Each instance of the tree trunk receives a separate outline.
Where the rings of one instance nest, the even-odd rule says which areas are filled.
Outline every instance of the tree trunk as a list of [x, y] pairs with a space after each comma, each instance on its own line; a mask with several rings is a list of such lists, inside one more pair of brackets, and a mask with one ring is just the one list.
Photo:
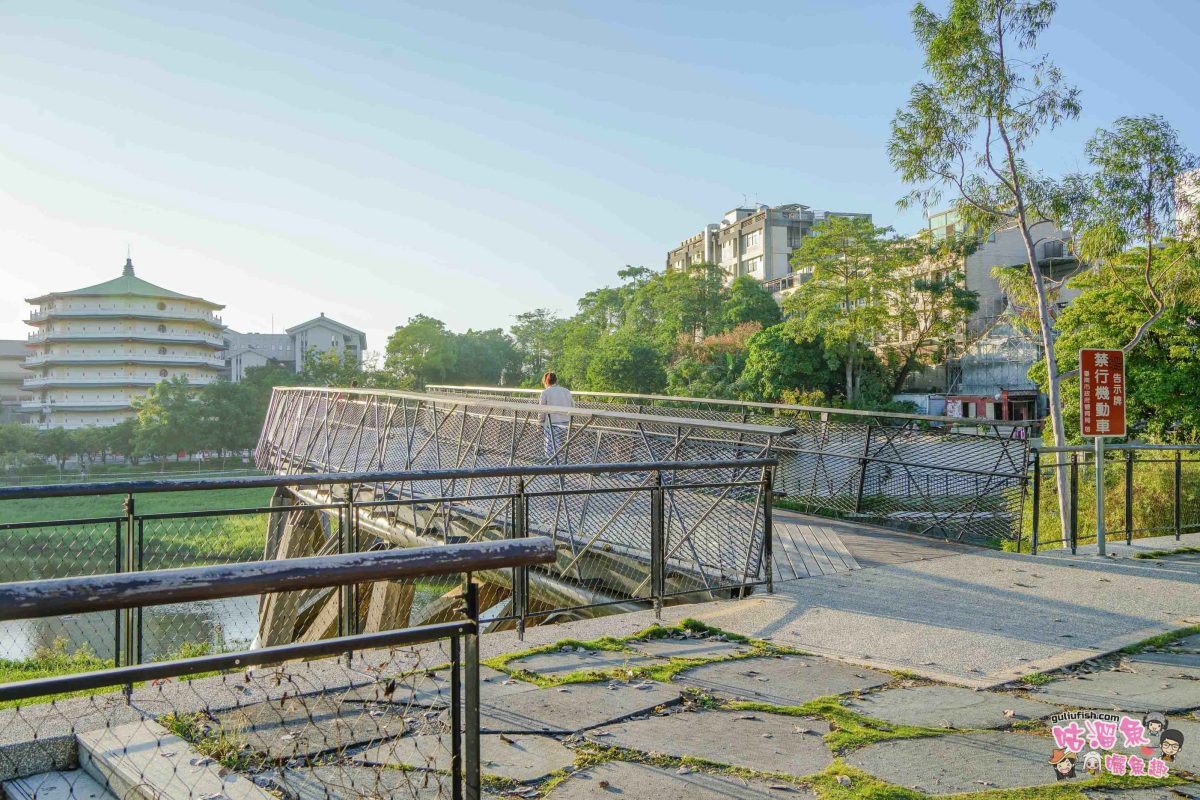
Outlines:
[[[1062, 448], [1067, 446], [1062, 414], [1061, 385], [1054, 346], [1054, 340], [1047, 291], [1035, 254], [1035, 247], [1028, 229], [1023, 201], [1018, 197], [1017, 207], [1022, 236], [1026, 246], [1027, 258], [1036, 291], [1042, 343], [1047, 373], [1047, 388], [1049, 411], [1055, 448]], [[1064, 547], [1069, 544], [1070, 520], [1069, 476], [1065, 453], [1055, 453], [1057, 493], [1060, 519], [1061, 541]]]

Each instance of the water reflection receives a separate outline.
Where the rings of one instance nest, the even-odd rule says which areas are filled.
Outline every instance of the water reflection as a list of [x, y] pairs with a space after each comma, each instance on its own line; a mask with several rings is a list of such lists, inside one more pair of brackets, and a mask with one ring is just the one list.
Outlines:
[[[179, 655], [195, 655], [201, 652], [219, 652], [248, 648], [257, 632], [258, 596], [250, 596], [147, 608], [142, 611], [143, 660], [148, 661]], [[55, 646], [56, 641], [64, 640], [66, 653], [75, 653], [85, 646], [102, 659], [114, 658], [117, 617], [116, 612], [98, 612], [58, 617], [0, 622], [0, 658], [15, 660], [32, 658], [41, 650], [47, 650]]]

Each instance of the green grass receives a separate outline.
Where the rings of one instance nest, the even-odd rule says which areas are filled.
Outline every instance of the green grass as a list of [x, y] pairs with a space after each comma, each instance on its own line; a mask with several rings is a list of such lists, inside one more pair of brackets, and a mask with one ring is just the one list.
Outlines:
[[191, 744], [199, 753], [232, 770], [247, 771], [260, 770], [269, 764], [269, 758], [251, 749], [240, 731], [228, 731], [220, 729], [211, 724], [212, 720], [205, 714], [199, 712], [180, 716], [168, 714], [158, 720], [167, 730]]
[[[78, 673], [111, 669], [115, 666], [113, 659], [99, 658], [86, 643], [71, 651], [67, 639], [59, 637], [50, 647], [38, 647], [30, 658], [22, 659], [0, 659], [0, 684], [25, 681]], [[118, 692], [120, 687], [108, 686], [90, 690], [44, 695], [18, 701], [0, 701], [0, 709], [41, 704], [76, 697]], [[212, 648], [206, 643], [185, 643], [177, 650], [154, 659], [154, 661], [167, 661], [208, 655]], [[214, 675], [219, 673], [207, 672], [182, 677], [177, 680], [191, 680]]]
[[935, 737], [948, 733], [946, 729], [891, 724], [870, 718], [852, 711], [841, 704], [840, 698], [836, 696], [827, 696], [814, 699], [799, 706], [782, 706], [757, 702], [735, 701], [725, 703], [720, 707], [731, 710], [755, 711], [801, 717], [816, 717], [824, 720], [830, 724], [830, 731], [825, 737], [825, 742], [835, 754], [843, 754], [867, 745], [890, 740]]
[[1200, 547], [1195, 547], [1186, 546], [1169, 550], [1159, 550], [1147, 552], [1140, 552], [1135, 554], [1133, 558], [1142, 559], [1156, 559], [1184, 554], [1195, 554], [1200, 553]]
[[1200, 625], [1193, 625], [1148, 638], [1137, 643], [1122, 648], [1119, 652], [1125, 654], [1137, 653], [1152, 647], [1158, 648], [1167, 646], [1176, 641], [1200, 633]]
[[[7, 566], [0, 571], [2, 580], [26, 580], [49, 575], [85, 574], [112, 571], [115, 567], [115, 522], [84, 522], [67, 526], [52, 525], [0, 531], [0, 545], [7, 558]], [[241, 514], [189, 519], [146, 520], [143, 525], [146, 568], [168, 568], [223, 561], [244, 561], [261, 559], [266, 531], [266, 514]], [[0, 502], [0, 523], [47, 522], [68, 519], [90, 519], [122, 516], [123, 495], [11, 500]], [[272, 488], [232, 489], [135, 495], [137, 514], [175, 514], [193, 511], [264, 507], [270, 504]]]
[[1023, 676], [1019, 679], [1021, 683], [1032, 686], [1040, 686], [1045, 685], [1051, 682], [1055, 679], [1053, 675], [1043, 672], [1036, 672]]
[[[550, 687], [615, 679], [646, 679], [667, 682], [680, 672], [706, 663], [764, 656], [801, 653], [795, 650], [721, 630], [689, 617], [675, 626], [667, 627], [656, 624], [626, 637], [603, 637], [588, 641], [565, 639], [549, 644], [497, 656], [480, 663], [508, 674], [514, 678], [543, 687]], [[749, 650], [742, 654], [712, 658], [673, 658], [663, 664], [624, 666], [606, 670], [580, 670], [562, 675], [550, 677], [510, 666], [511, 662], [534, 655], [557, 652], [566, 647], [615, 652], [627, 652], [631, 657], [643, 654], [629, 646], [629, 642], [649, 638], [665, 638], [680, 632], [686, 632], [724, 636], [727, 640], [749, 645]]]

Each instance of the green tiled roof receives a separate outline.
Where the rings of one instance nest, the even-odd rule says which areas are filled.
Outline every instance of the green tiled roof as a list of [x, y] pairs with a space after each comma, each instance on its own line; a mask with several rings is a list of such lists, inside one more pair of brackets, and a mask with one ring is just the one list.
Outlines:
[[157, 298], [182, 299], [205, 304], [219, 309], [225, 307], [204, 299], [175, 292], [156, 285], [135, 276], [131, 260], [127, 261], [122, 275], [114, 279], [91, 286], [64, 292], [52, 292], [40, 297], [28, 299], [28, 303], [37, 305], [55, 297], [90, 296], [140, 296]]

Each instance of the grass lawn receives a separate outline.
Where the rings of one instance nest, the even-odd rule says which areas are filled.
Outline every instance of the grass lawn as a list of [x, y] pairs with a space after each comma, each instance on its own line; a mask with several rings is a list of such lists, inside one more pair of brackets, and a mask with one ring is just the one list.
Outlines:
[[[115, 524], [111, 521], [0, 530], [0, 550], [7, 558], [0, 566], [0, 580], [24, 580], [33, 578], [112, 571], [115, 564]], [[225, 561], [247, 561], [262, 558], [266, 527], [266, 514], [238, 514], [199, 518], [147, 520], [143, 523], [146, 568], [167, 568]], [[123, 495], [94, 496], [0, 501], [0, 524], [62, 520], [83, 520], [122, 516]], [[269, 506], [272, 488], [153, 493], [134, 496], [138, 515]]]

